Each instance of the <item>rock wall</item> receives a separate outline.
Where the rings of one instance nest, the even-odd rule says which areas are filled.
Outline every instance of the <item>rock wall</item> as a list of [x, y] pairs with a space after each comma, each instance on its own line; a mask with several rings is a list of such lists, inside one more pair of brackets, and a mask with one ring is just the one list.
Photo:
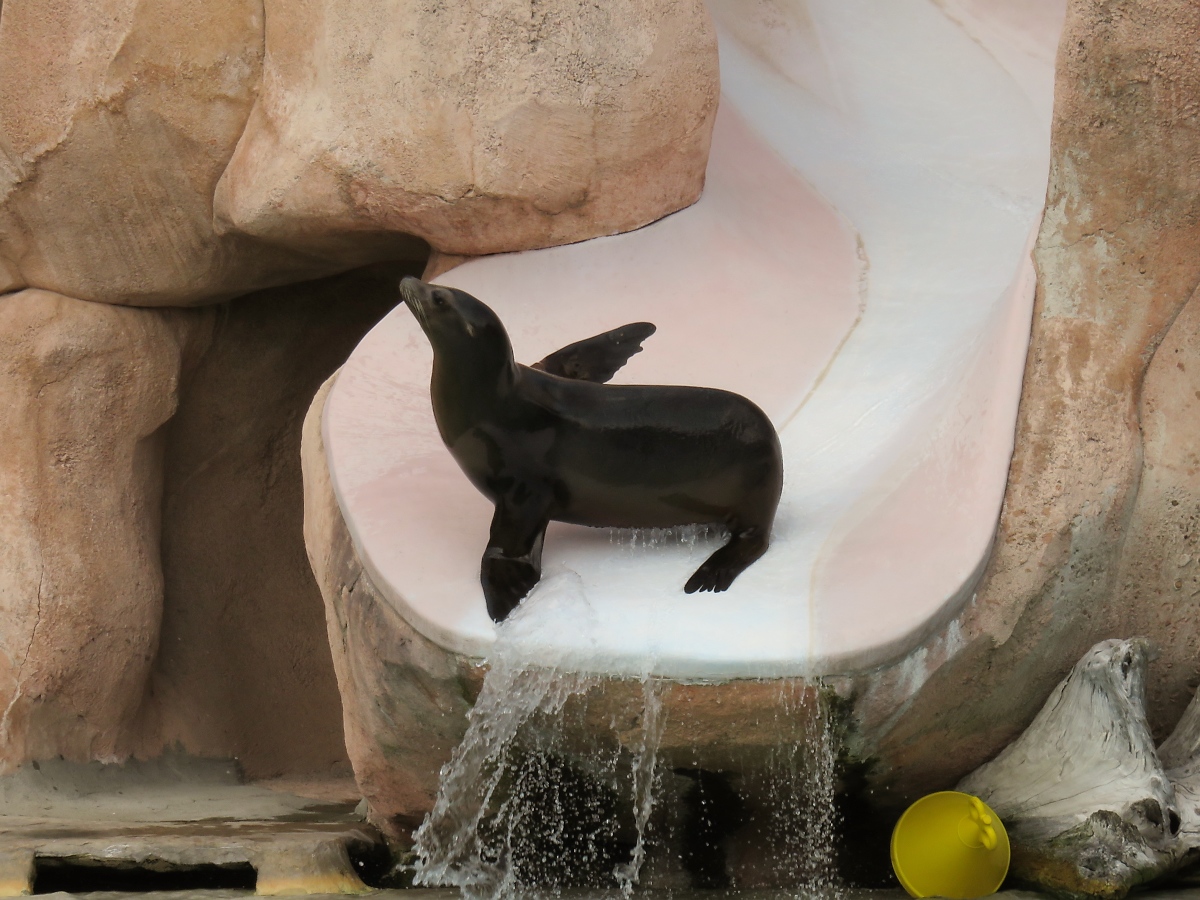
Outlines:
[[228, 228], [292, 246], [328, 249], [342, 242], [384, 241], [398, 233], [418, 235], [446, 254], [475, 255], [559, 244], [636, 228], [696, 201], [702, 187], [719, 92], [715, 31], [702, 0], [612, 0], [602, 4], [573, 0], [533, 4], [517, 0], [454, 4], [398, 0], [266, 0], [266, 57], [263, 88], [217, 193], [218, 220]]
[[328, 636], [343, 702], [345, 741], [358, 784], [368, 802], [370, 820], [392, 840], [404, 843], [434, 804], [439, 772], [466, 731], [466, 718], [476, 691], [469, 686], [479, 678], [470, 662], [445, 651], [415, 631], [384, 600], [363, 569], [342, 518], [325, 463], [321, 418], [333, 377], [319, 390], [304, 422], [303, 446], [304, 494], [304, 532], [309, 558], [324, 597]]
[[266, 4], [256, 0], [147, 3], [131, 0], [7, 0], [0, 28], [0, 291], [36, 286], [84, 299], [143, 306], [201, 304], [378, 260], [424, 256], [423, 238], [446, 252], [469, 254], [525, 249], [633, 229], [695, 201], [702, 186], [718, 93], [715, 33], [701, 0], [660, 0], [599, 5], [565, 0], [530, 8], [513, 0], [492, 0], [487, 7], [376, 0]]
[[1164, 648], [1147, 691], [1150, 720], [1161, 738], [1179, 716], [1197, 680], [1194, 560], [1191, 550], [1200, 502], [1191, 413], [1200, 384], [1193, 385], [1200, 258], [1200, 9], [1186, 0], [1071, 0], [1059, 52], [1047, 211], [1034, 253], [1039, 282], [1014, 455], [994, 552], [972, 603], [946, 631], [901, 663], [841, 684], [856, 699], [857, 753], [874, 761], [875, 795], [899, 803], [922, 791], [948, 786], [993, 755], [1028, 724], [1053, 687], [1089, 646], [1103, 639], [1145, 634]]
[[1149, 669], [1150, 723], [1160, 737], [1174, 725], [1200, 683], [1200, 510], [1200, 292], [1194, 292], [1175, 319], [1146, 370], [1140, 401], [1142, 467], [1137, 493], [1126, 528], [1115, 592], [1115, 609], [1121, 634], [1152, 633], [1163, 658]]
[[304, 555], [299, 449], [301, 424], [313, 392], [394, 302], [395, 267], [388, 266], [260, 293], [204, 310], [130, 309], [28, 290], [0, 297], [1, 393], [5, 398], [0, 492], [0, 608], [8, 625], [0, 631], [0, 769], [36, 758], [112, 759], [179, 746], [194, 754], [238, 759], [247, 775], [328, 774], [348, 766], [319, 590]]
[[208, 322], [195, 316], [123, 308], [76, 300], [43, 291], [29, 290], [0, 297], [0, 554], [0, 748], [0, 769], [25, 759], [58, 756], [106, 759], [125, 754], [158, 646], [163, 586], [159, 551], [165, 426], [177, 407], [187, 344], [202, 335]]
[[162, 559], [165, 586], [161, 643], [140, 728], [144, 755], [178, 743], [203, 756], [235, 756], [249, 775], [268, 776], [291, 771], [327, 773], [347, 764], [338, 696], [327, 641], [321, 597], [305, 554], [300, 453], [301, 426], [312, 396], [364, 335], [395, 303], [395, 286], [405, 267], [381, 266], [317, 281], [254, 293], [219, 308], [210, 344], [181, 391], [179, 409], [165, 429]]
[[317, 588], [302, 552], [299, 429], [311, 395], [394, 298], [396, 269], [300, 284], [379, 260], [419, 273], [436, 239], [448, 264], [461, 255], [569, 241], [639, 226], [692, 202], [700, 192], [718, 91], [715, 36], [700, 0], [598, 6], [561, 0], [530, 7], [497, 0], [487, 10], [376, 0], [266, 4], [253, 0], [142, 3], [138, 0], [4, 0], [0, 26], [0, 344], [11, 350], [0, 363], [0, 389], [9, 403], [0, 464], [0, 609], [10, 613], [0, 631], [0, 768], [40, 755], [108, 759], [178, 743], [191, 752], [237, 756], [252, 775], [323, 771], [345, 765], [340, 712]]
[[0, 289], [32, 285], [83, 299], [130, 305], [179, 305], [209, 302], [283, 280], [305, 263], [297, 253], [265, 246], [238, 235], [217, 237], [213, 225], [213, 191], [249, 116], [261, 71], [263, 16], [259, 0], [229, 0], [200, 4], [177, 0], [150, 4], [129, 0], [6, 0], [0, 26]]

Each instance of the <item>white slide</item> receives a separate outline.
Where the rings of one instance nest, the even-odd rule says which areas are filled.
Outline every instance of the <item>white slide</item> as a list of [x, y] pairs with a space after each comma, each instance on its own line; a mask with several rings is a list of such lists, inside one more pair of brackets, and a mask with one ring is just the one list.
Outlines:
[[[1033, 302], [1032, 238], [1040, 221], [1048, 170], [1054, 58], [1066, 0], [709, 0], [719, 32], [722, 94], [703, 196], [695, 205], [635, 232], [563, 247], [477, 259], [437, 280], [472, 293], [496, 310], [509, 331], [518, 361], [530, 364], [562, 346], [632, 321], [649, 320], [659, 328], [614, 382], [694, 384], [737, 391], [763, 407], [781, 432], [786, 480], [769, 551], [722, 593], [684, 594], [683, 583], [722, 539], [718, 535], [629, 533], [551, 523], [545, 542], [542, 583], [531, 595], [521, 624], [556, 662], [602, 672], [704, 679], [835, 673], [876, 666], [911, 651], [963, 607], [989, 555], [1008, 472]], [[493, 508], [464, 477], [438, 437], [428, 397], [432, 350], [408, 309], [400, 305], [365, 338], [343, 369], [325, 407], [324, 434], [333, 486], [359, 555], [379, 590], [417, 630], [448, 650], [485, 658], [497, 632], [485, 610], [478, 574]]]

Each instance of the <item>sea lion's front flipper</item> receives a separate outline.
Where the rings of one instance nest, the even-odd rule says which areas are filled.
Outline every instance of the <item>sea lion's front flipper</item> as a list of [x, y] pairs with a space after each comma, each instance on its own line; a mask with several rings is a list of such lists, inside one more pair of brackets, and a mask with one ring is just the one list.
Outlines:
[[524, 492], [519, 501], [504, 496], [497, 502], [492, 522], [489, 543], [482, 557], [480, 575], [488, 613], [495, 623], [502, 622], [540, 580], [542, 551], [551, 500], [549, 491]]
[[656, 331], [656, 326], [647, 322], [636, 322], [571, 344], [551, 354], [531, 367], [561, 377], [600, 383], [606, 383], [635, 354], [641, 351], [641, 343]]

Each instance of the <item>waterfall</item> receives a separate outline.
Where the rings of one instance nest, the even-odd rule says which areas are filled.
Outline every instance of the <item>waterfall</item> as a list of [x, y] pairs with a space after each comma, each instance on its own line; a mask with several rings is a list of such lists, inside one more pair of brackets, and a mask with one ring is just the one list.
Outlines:
[[641, 869], [645, 859], [647, 833], [659, 780], [657, 757], [665, 723], [661, 692], [661, 683], [648, 677], [643, 678], [643, 699], [641, 741], [632, 763], [634, 809], [636, 840], [629, 861], [615, 868], [614, 874], [624, 896], [629, 897], [639, 880]]
[[[553, 793], [581, 794], [558, 759], [562, 738], [561, 717], [567, 700], [602, 682], [603, 678], [565, 668], [539, 636], [538, 620], [545, 618], [573, 620], [585, 629], [592, 613], [577, 574], [569, 571], [548, 575], [500, 628], [479, 697], [469, 716], [467, 733], [442, 771], [434, 807], [415, 835], [415, 885], [456, 885], [471, 900], [487, 900], [514, 895], [521, 882], [522, 869], [540, 868], [518, 840], [546, 811], [533, 808], [547, 784]], [[567, 846], [566, 822], [557, 822], [560, 834], [551, 836], [550, 845], [565, 855], [581, 848]], [[590, 837], [595, 855], [603, 855], [602, 836], [584, 837], [584, 855]], [[574, 798], [550, 797], [552, 806]]]
[[836, 845], [838, 826], [835, 786], [838, 747], [829, 701], [818, 693], [815, 711], [805, 709], [805, 687], [797, 678], [780, 681], [780, 700], [777, 721], [781, 740], [771, 753], [767, 769], [770, 831], [780, 838], [774, 861], [776, 883], [797, 889], [802, 896], [836, 897], [841, 893], [837, 873]]
[[[672, 724], [687, 732], [687, 713], [668, 709], [671, 683], [652, 676], [654, 659], [647, 659], [639, 694], [620, 723], [589, 714], [589, 695], [597, 696], [610, 679], [581, 669], [604, 670], [598, 659], [582, 666], [576, 641], [569, 660], [554, 648], [553, 629], [567, 627], [586, 633], [593, 615], [579, 576], [565, 570], [549, 574], [500, 628], [479, 697], [469, 716], [467, 733], [442, 771], [435, 805], [415, 835], [413, 881], [418, 886], [457, 886], [468, 900], [492, 900], [553, 894], [572, 888], [616, 888], [628, 898], [645, 880], [649, 860], [656, 858], [653, 872], [670, 886], [683, 887], [696, 865], [709, 864], [725, 874], [725, 848], [739, 829], [757, 829], [749, 843], [767, 856], [747, 863], [734, 847], [729, 863], [752, 867], [757, 878], [811, 897], [837, 896], [835, 785], [837, 743], [826, 703], [811, 682], [788, 678], [770, 681], [778, 690], [766, 753], [728, 787], [725, 773], [663, 766], [663, 740]], [[746, 821], [682, 823], [681, 812], [661, 807], [690, 790], [704, 817], [703, 790], [717, 786], [731, 795], [746, 791], [757, 798]], [[686, 849], [672, 848], [690, 837], [711, 857], [689, 867]], [[658, 534], [642, 536], [643, 546], [658, 542]], [[688, 756], [674, 741], [675, 759]]]

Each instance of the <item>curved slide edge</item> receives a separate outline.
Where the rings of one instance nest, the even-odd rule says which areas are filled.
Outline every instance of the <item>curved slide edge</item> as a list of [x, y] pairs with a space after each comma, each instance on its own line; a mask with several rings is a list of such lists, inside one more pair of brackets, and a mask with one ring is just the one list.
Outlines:
[[[633, 233], [553, 249], [478, 259], [438, 279], [476, 294], [500, 312], [525, 363], [587, 335], [642, 318], [660, 327], [617, 380], [704, 384], [739, 391], [759, 403], [780, 427], [787, 481], [770, 551], [722, 595], [684, 595], [681, 584], [719, 541], [705, 534], [636, 535], [553, 524], [545, 541], [545, 577], [519, 617], [530, 655], [583, 669], [696, 680], [823, 673], [865, 668], [902, 655], [960, 608], [987, 557], [1007, 474], [1032, 304], [1029, 236], [1039, 221], [1049, 157], [1049, 110], [1061, 3], [1025, 9], [1024, 0], [899, 0], [885, 6], [860, 0], [780, 0], [752, 5], [713, 0], [721, 40], [723, 92], [704, 197], [692, 207]], [[483, 608], [477, 570], [492, 510], [462, 476], [438, 438], [427, 399], [431, 352], [406, 308], [397, 308], [358, 347], [331, 393], [323, 420], [329, 468], [344, 517], [371, 578], [413, 627], [450, 651], [485, 657], [496, 633]]]

